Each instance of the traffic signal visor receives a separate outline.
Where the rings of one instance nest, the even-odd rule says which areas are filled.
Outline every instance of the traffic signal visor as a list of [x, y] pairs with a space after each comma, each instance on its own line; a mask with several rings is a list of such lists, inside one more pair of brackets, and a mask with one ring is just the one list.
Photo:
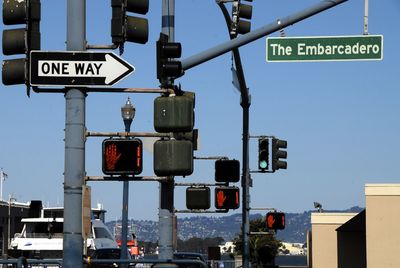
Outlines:
[[287, 169], [287, 162], [282, 160], [287, 158], [287, 152], [282, 150], [287, 148], [287, 141], [274, 138], [272, 140], [272, 170], [274, 171], [280, 169]]

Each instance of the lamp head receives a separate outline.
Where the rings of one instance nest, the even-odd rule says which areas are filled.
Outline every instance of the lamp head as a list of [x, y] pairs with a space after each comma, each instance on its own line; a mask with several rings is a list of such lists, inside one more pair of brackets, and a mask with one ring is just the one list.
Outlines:
[[123, 120], [133, 120], [133, 119], [135, 115], [135, 109], [130, 100], [130, 97], [128, 97], [128, 99], [125, 105], [121, 107], [121, 113]]
[[319, 202], [314, 202], [314, 207], [319, 211], [317, 212], [322, 212], [323, 211], [322, 206]]

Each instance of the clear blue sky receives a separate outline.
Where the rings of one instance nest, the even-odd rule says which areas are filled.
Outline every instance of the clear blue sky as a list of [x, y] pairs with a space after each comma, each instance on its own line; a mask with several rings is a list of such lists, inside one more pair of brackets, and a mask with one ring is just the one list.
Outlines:
[[[265, 58], [265, 37], [240, 48], [247, 82], [252, 98], [250, 113], [250, 135], [273, 135], [288, 141], [288, 169], [272, 174], [252, 174], [251, 207], [273, 207], [286, 212], [300, 212], [313, 208], [313, 201], [320, 201], [325, 209], [344, 209], [355, 205], [364, 206], [364, 183], [398, 183], [400, 176], [399, 171], [400, 153], [399, 127], [400, 101], [399, 46], [400, 4], [398, 0], [370, 1], [369, 33], [384, 35], [384, 57], [382, 61], [290, 63], [266, 63]], [[9, 176], [4, 185], [3, 197], [12, 194], [21, 202], [39, 198], [47, 205], [62, 205], [63, 199], [65, 100], [62, 94], [33, 94], [27, 99], [24, 86], [0, 86], [0, 166]], [[232, 86], [231, 55], [227, 54], [187, 71], [184, 77], [178, 80], [183, 89], [196, 92], [196, 127], [200, 132], [200, 150], [194, 154], [200, 156], [224, 155], [241, 160], [242, 111], [240, 105], [240, 96]], [[229, 39], [226, 26], [219, 9], [213, 0], [176, 0], [176, 41], [182, 42], [184, 59]], [[129, 95], [137, 111], [131, 130], [153, 131], [153, 101], [157, 94], [90, 93], [86, 100], [86, 124], [89, 131], [123, 131], [120, 109]], [[359, 35], [363, 33], [364, 0], [351, 0], [343, 4], [285, 29], [286, 36], [314, 36]], [[155, 44], [161, 28], [161, 1], [151, 0], [149, 13], [150, 33], [147, 45], [126, 44], [123, 58], [136, 67], [136, 72], [118, 84], [118, 87], [157, 88], [158, 84], [155, 69]], [[66, 31], [66, 1], [42, 0], [42, 50], [65, 51]], [[158, 182], [131, 182], [130, 187], [129, 218], [158, 220]], [[87, 0], [87, 39], [89, 44], [107, 44], [111, 43], [110, 30], [111, 9], [109, 0]], [[254, 0], [252, 27], [257, 28], [315, 4], [319, 0], [281, 1]], [[122, 182], [90, 182], [93, 196], [92, 203], [101, 202], [108, 211], [108, 221], [121, 216]], [[88, 175], [101, 175], [101, 138], [88, 138], [86, 145], [86, 169]], [[194, 175], [184, 178], [177, 177], [176, 182], [213, 182], [214, 162], [196, 161]], [[176, 187], [175, 208], [185, 209], [185, 187]], [[250, 142], [250, 167], [254, 170], [257, 166], [257, 140], [253, 138]], [[146, 151], [143, 175], [153, 175], [152, 155]]]

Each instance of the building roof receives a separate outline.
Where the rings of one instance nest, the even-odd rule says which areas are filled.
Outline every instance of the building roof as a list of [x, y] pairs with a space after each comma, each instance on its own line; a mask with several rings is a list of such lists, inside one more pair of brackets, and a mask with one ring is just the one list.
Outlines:
[[335, 230], [338, 232], [364, 232], [365, 234], [366, 226], [366, 211], [365, 209]]

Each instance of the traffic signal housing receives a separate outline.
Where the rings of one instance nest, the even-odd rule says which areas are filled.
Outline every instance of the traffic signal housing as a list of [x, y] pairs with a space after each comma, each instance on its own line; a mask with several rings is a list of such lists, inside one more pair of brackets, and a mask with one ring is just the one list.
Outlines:
[[163, 96], [157, 97], [154, 101], [154, 127], [157, 132], [165, 133], [172, 132], [192, 132], [194, 125], [194, 117], [195, 97], [194, 93], [189, 92], [185, 92], [182, 96]]
[[185, 176], [193, 174], [193, 146], [191, 141], [185, 140], [159, 140], [154, 143], [154, 154], [153, 163], [154, 173], [158, 176]]
[[186, 190], [186, 206], [188, 209], [195, 210], [205, 210], [210, 208], [210, 188], [204, 186], [201, 187], [188, 187]]
[[111, 175], [137, 175], [142, 172], [143, 154], [143, 150], [142, 141], [139, 139], [105, 139], [102, 144], [102, 169], [104, 174]]
[[280, 169], [287, 169], [287, 162], [282, 160], [287, 158], [287, 152], [280, 149], [286, 149], [287, 147], [287, 141], [283, 140], [280, 140], [276, 138], [272, 138], [272, 168], [273, 172]]
[[[242, 5], [241, 0], [234, 0], [232, 3], [232, 16], [231, 31], [231, 35], [235, 36], [238, 34], [245, 34], [251, 31], [251, 22], [248, 20], [251, 20], [252, 16], [252, 7], [251, 5], [243, 4]], [[252, 0], [246, 0], [244, 1], [252, 2]]]
[[25, 84], [29, 87], [29, 72], [30, 50], [40, 50], [40, 30], [41, 8], [40, 0], [5, 0], [3, 3], [3, 24], [8, 25], [14, 25], [25, 24], [25, 28], [3, 29], [2, 44], [3, 55], [10, 55], [25, 54], [25, 58], [12, 59], [3, 61], [2, 70], [2, 80], [4, 85], [8, 85]]
[[145, 18], [133, 16], [128, 16], [127, 12], [137, 13], [143, 15], [147, 14], [149, 7], [149, 0], [111, 0], [112, 13], [111, 26], [111, 30], [112, 42], [116, 45], [121, 46], [125, 41], [143, 44], [147, 43], [148, 39], [149, 26], [148, 25], [148, 20]]
[[168, 42], [168, 35], [160, 33], [160, 37], [156, 44], [157, 73], [157, 79], [159, 79], [160, 83], [164, 85], [166, 79], [170, 78], [174, 79], [179, 77], [183, 74], [182, 63], [176, 59], [181, 57], [182, 51], [181, 43], [173, 42]]
[[268, 170], [269, 164], [269, 142], [268, 138], [263, 138], [265, 137], [258, 139], [258, 168], [261, 172], [265, 172]]
[[268, 212], [266, 216], [266, 219], [267, 229], [272, 230], [280, 230], [285, 229], [285, 213], [281, 212]]
[[238, 209], [240, 204], [239, 201], [239, 188], [235, 187], [216, 187], [215, 190], [215, 208], [218, 209], [224, 210], [229, 209]]
[[238, 160], [234, 160], [220, 159], [215, 162], [215, 181], [218, 182], [238, 182], [240, 179], [240, 163]]

